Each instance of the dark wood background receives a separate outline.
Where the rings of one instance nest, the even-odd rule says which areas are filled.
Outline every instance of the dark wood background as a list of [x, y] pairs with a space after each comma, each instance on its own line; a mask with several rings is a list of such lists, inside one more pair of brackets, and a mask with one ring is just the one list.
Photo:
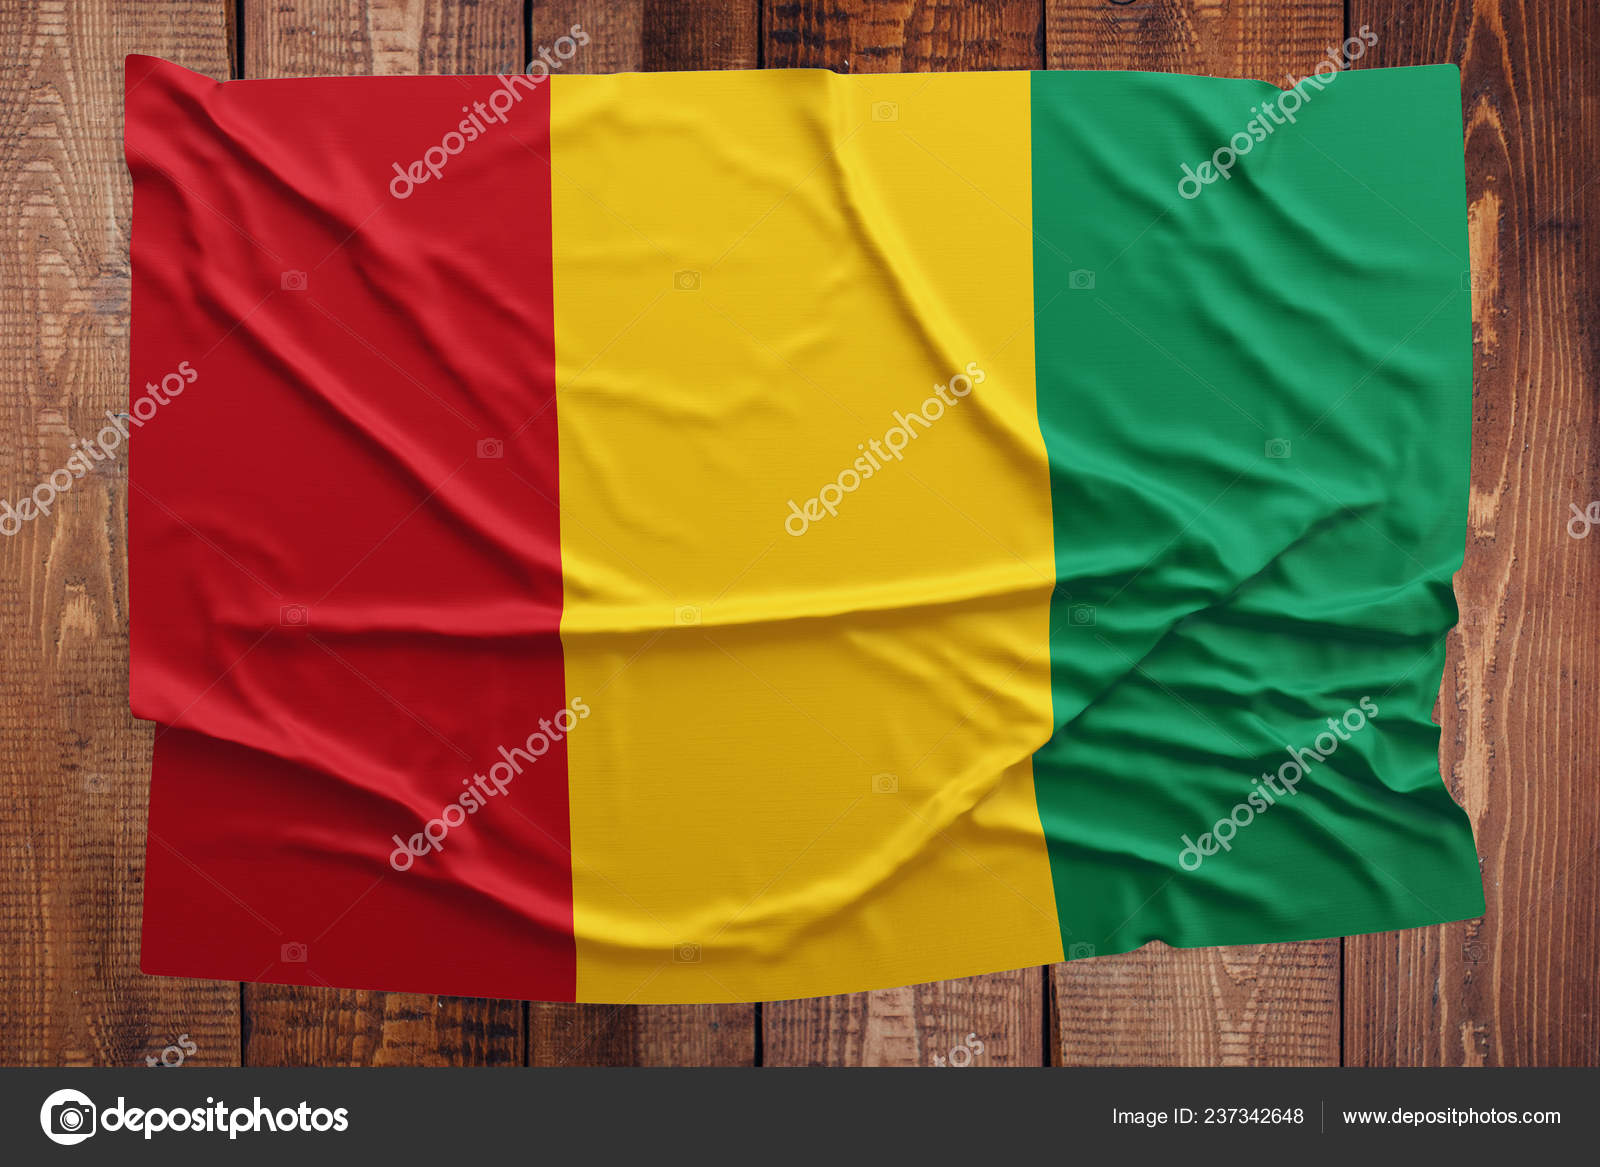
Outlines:
[[152, 728], [127, 712], [126, 464], [114, 462], [0, 549], [0, 1064], [136, 1065], [186, 1036], [194, 1065], [929, 1064], [974, 1033], [985, 1049], [973, 1064], [1527, 1065], [1600, 1063], [1600, 604], [1600, 533], [1582, 542], [1565, 533], [1570, 506], [1600, 498], [1596, 379], [1600, 173], [1600, 7], [1591, 0], [1046, 0], [680, 0], [145, 0], [0, 0], [0, 495], [14, 499], [64, 458], [67, 441], [107, 408], [125, 406], [127, 386], [129, 183], [121, 155], [122, 56], [150, 52], [219, 78], [329, 74], [486, 72], [512, 65], [579, 22], [593, 39], [567, 68], [600, 71], [808, 66], [849, 72], [1053, 68], [1147, 69], [1282, 79], [1305, 71], [1362, 24], [1380, 36], [1359, 67], [1453, 61], [1463, 67], [1476, 365], [1475, 444], [1466, 567], [1456, 581], [1464, 619], [1452, 638], [1440, 701], [1445, 775], [1475, 821], [1488, 895], [1488, 915], [1469, 923], [1345, 940], [1190, 951], [1166, 948], [939, 984], [799, 1002], [703, 1007], [571, 1006], [150, 978], [136, 969]]

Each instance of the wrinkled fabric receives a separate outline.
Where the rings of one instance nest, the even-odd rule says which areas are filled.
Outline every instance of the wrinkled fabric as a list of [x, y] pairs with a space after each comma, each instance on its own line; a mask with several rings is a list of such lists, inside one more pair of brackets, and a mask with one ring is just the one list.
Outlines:
[[1416, 926], [1480, 914], [1483, 900], [1469, 822], [1441, 782], [1433, 719], [1464, 539], [1471, 395], [1459, 77], [1452, 67], [1354, 72], [1303, 87], [1294, 119], [1258, 128], [1278, 90], [1260, 83], [1118, 72], [839, 77], [821, 72], [211, 81], [151, 58], [129, 57], [127, 146], [134, 187], [130, 568], [133, 711], [156, 722], [142, 963], [151, 973], [483, 996], [645, 1003], [793, 998], [939, 979], [1134, 949], [1290, 940]]

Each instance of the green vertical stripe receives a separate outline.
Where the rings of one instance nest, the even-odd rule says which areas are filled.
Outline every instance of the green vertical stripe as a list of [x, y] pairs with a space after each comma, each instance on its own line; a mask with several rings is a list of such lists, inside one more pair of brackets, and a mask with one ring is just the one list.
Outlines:
[[[1442, 67], [1343, 73], [1320, 89], [1302, 86], [1298, 110], [1260, 111], [1280, 91], [1262, 83], [1148, 74], [1034, 73], [1031, 98], [1037, 367], [1040, 423], [1050, 459], [1058, 581], [1050, 628], [1055, 735], [1033, 763], [1067, 955], [1128, 950], [1156, 938], [1181, 946], [1286, 940], [1391, 929], [1480, 915], [1484, 903], [1469, 822], [1440, 781], [1432, 711], [1456, 610], [1450, 579], [1462, 562], [1468, 478], [1471, 361], [1459, 72]], [[1250, 144], [1223, 179], [1198, 165], [1238, 133]], [[1205, 849], [1228, 817], [1238, 825], [1226, 849], [1183, 856], [1185, 835]], [[1214, 182], [1178, 188], [1185, 163]]]

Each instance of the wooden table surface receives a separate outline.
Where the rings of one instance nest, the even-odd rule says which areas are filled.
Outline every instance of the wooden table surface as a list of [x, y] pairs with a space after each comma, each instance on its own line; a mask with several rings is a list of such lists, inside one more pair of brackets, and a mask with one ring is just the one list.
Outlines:
[[972, 1064], [1531, 1065], [1600, 1063], [1600, 540], [1569, 536], [1570, 509], [1600, 498], [1596, 307], [1600, 294], [1600, 7], [1591, 0], [977, 0], [531, 0], [0, 0], [0, 497], [15, 498], [62, 460], [70, 437], [127, 399], [130, 195], [121, 149], [122, 57], [149, 52], [219, 78], [382, 73], [475, 73], [514, 66], [579, 22], [592, 36], [568, 70], [604, 71], [808, 66], [849, 72], [1053, 68], [1153, 69], [1282, 80], [1302, 74], [1364, 24], [1379, 36], [1358, 67], [1455, 61], [1463, 68], [1476, 371], [1475, 430], [1467, 554], [1440, 702], [1444, 774], [1475, 822], [1488, 898], [1487, 916], [1473, 922], [1343, 940], [1188, 951], [1165, 948], [939, 984], [799, 1002], [699, 1007], [610, 1007], [537, 1004], [144, 977], [137, 966], [152, 725], [130, 718], [127, 701], [126, 463], [101, 468], [50, 515], [0, 544], [0, 1064], [138, 1065], [153, 1056], [199, 1064], [821, 1064], [926, 1065], [979, 1041]]

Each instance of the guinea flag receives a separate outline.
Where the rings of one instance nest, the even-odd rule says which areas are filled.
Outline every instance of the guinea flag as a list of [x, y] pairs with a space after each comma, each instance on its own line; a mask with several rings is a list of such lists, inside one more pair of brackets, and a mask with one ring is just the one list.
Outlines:
[[1124, 72], [839, 76], [819, 71], [213, 81], [150, 57], [128, 58], [126, 151], [134, 185], [132, 399], [108, 427], [130, 446], [131, 707], [155, 723], [142, 968], [158, 974], [501, 997], [644, 1003], [779, 999], [933, 980], [1139, 948], [1283, 941], [1417, 926], [1480, 915], [1484, 900], [1469, 822], [1441, 780], [1433, 718], [1465, 536], [1472, 395], [1459, 73], [1452, 66], [1315, 74], [1286, 91], [1258, 82]]

